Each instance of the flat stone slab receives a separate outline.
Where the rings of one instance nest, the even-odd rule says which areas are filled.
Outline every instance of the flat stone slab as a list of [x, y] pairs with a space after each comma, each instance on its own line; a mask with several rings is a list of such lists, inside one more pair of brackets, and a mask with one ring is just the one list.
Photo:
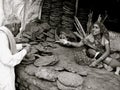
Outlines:
[[40, 56], [34, 63], [35, 66], [51, 66], [59, 62], [59, 60], [56, 56], [52, 55], [50, 56]]
[[55, 81], [57, 77], [57, 72], [52, 69], [45, 67], [39, 67], [36, 72], [35, 75], [36, 77], [50, 81]]
[[79, 75], [74, 73], [68, 72], [61, 72], [58, 76], [58, 80], [63, 84], [67, 86], [73, 87], [77, 87], [81, 85], [83, 83], [84, 79]]

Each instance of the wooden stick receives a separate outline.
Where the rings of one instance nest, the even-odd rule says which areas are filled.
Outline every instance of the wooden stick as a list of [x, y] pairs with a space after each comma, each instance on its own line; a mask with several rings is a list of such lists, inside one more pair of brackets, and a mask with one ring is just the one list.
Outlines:
[[76, 16], [74, 16], [75, 22], [79, 29], [80, 30], [82, 31], [84, 37], [86, 37], [86, 34], [80, 22]]
[[75, 11], [75, 16], [77, 16], [78, 6], [79, 0], [76, 0]]
[[[82, 39], [83, 39], [83, 35], [80, 31], [77, 25], [74, 23], [75, 26], [77, 31], [78, 31], [77, 36], [80, 37]], [[75, 34], [76, 34], [76, 33], [75, 32]], [[78, 35], [79, 33], [79, 36]]]
[[104, 23], [104, 22], [108, 16], [107, 14], [101, 22]]
[[42, 9], [44, 0], [40, 1], [40, 2], [38, 14], [38, 19], [41, 19]]
[[81, 39], [83, 39], [83, 37], [77, 32], [73, 32], [75, 35]]

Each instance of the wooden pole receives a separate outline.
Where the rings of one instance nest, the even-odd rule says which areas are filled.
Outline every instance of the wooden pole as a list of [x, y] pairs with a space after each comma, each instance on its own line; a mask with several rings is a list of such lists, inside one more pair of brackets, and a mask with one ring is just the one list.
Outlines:
[[76, 0], [75, 11], [75, 16], [77, 16], [78, 6], [79, 0]]
[[86, 34], [80, 22], [76, 16], [74, 16], [75, 21], [77, 26], [78, 26], [79, 30], [81, 30], [83, 34], [84, 37], [86, 37]]
[[42, 9], [44, 0], [41, 0], [40, 2], [38, 14], [38, 19], [41, 19]]

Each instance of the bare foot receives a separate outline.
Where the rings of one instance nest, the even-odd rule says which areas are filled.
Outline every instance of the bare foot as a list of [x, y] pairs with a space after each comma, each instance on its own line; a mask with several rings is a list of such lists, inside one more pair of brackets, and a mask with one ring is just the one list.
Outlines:
[[120, 74], [120, 67], [116, 67], [116, 72], [115, 73], [116, 75], [120, 75], [119, 72]]
[[112, 71], [114, 69], [112, 67], [106, 64], [103, 64], [105, 69], [108, 71]]

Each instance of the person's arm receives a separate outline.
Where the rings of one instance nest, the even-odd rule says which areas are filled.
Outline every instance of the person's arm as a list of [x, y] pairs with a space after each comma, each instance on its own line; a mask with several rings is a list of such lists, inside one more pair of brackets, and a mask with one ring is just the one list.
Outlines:
[[80, 47], [84, 45], [86, 45], [90, 47], [91, 47], [95, 48], [90, 44], [89, 45], [88, 39], [90, 39], [91, 34], [89, 34], [89, 35], [82, 39], [81, 40], [80, 42], [69, 42], [68, 40], [68, 44], [75, 47]]
[[16, 44], [17, 51], [19, 51], [23, 49], [23, 45], [21, 44]]
[[105, 50], [106, 50], [100, 58], [98, 59], [97, 60], [98, 63], [104, 60], [105, 60], [105, 59], [110, 53], [110, 47], [109, 43], [107, 44], [105, 44]]
[[17, 53], [13, 55], [12, 54], [9, 48], [8, 40], [6, 35], [4, 33], [0, 32], [0, 62], [4, 64], [5, 65], [13, 67], [21, 62], [21, 61], [26, 54], [27, 54], [27, 50], [25, 49], [24, 49]]
[[67, 41], [68, 45], [75, 47], [80, 47], [84, 45], [83, 41], [82, 40], [79, 42], [72, 42], [68, 41], [68, 43]]
[[30, 44], [26, 43], [18, 43], [20, 44], [16, 44], [17, 51], [19, 51], [26, 47], [30, 46]]
[[83, 39], [79, 42], [71, 42], [66, 39], [60, 39], [59, 41], [55, 41], [57, 42], [64, 45], [76, 47], [80, 47], [84, 45], [86, 45], [90, 47], [91, 48], [96, 49], [96, 47], [92, 45], [89, 41], [90, 40], [94, 38], [91, 38], [91, 34], [89, 35]]
[[88, 36], [83, 39], [79, 42], [69, 42], [68, 40], [68, 44], [75, 47], [80, 47], [84, 45], [86, 45], [93, 49], [96, 49], [96, 47], [90, 43], [93, 38], [92, 37], [90, 33]]
[[63, 45], [76, 47], [80, 47], [84, 45], [83, 40], [82, 40], [79, 42], [71, 42], [65, 39], [60, 39], [60, 40], [55, 42], [59, 43]]

